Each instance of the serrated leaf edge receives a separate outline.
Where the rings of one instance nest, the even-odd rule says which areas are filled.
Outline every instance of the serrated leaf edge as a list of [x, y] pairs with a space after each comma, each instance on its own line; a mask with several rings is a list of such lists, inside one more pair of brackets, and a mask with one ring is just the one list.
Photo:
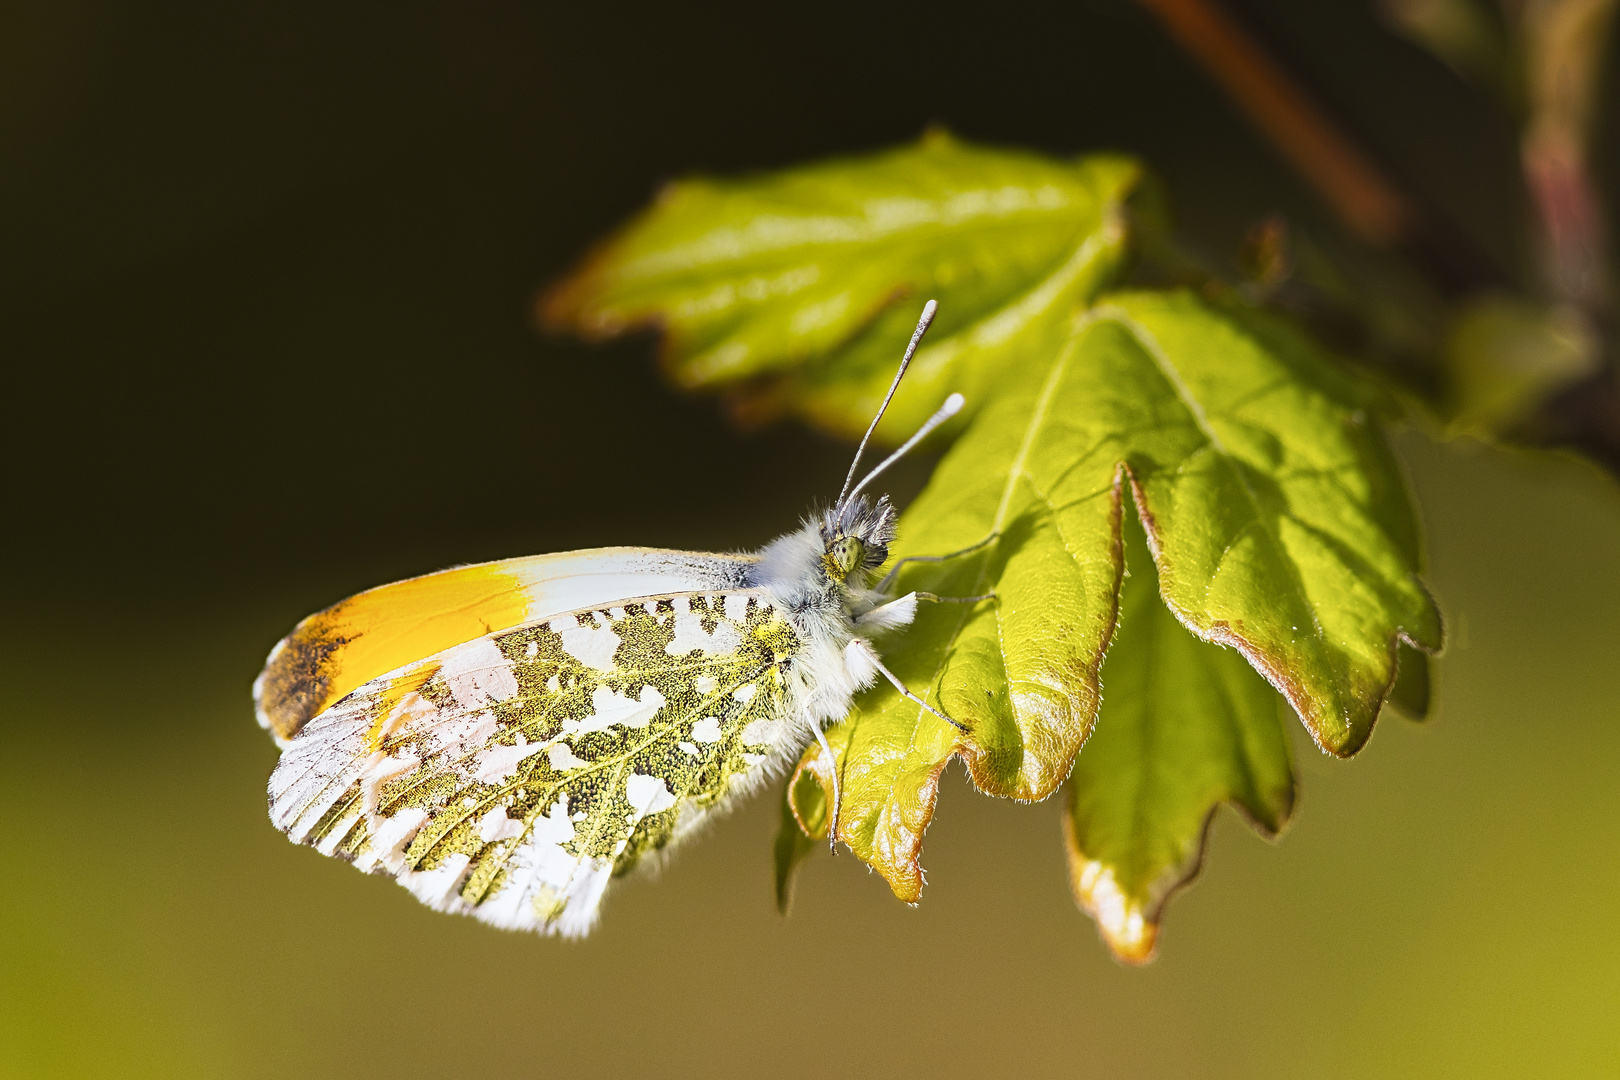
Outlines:
[[[1364, 727], [1358, 731], [1341, 707], [1335, 716], [1343, 726], [1343, 739], [1337, 742], [1308, 718], [1318, 713], [1310, 708], [1311, 696], [1300, 683], [1271, 663], [1262, 650], [1227, 626], [1200, 627], [1161, 591], [1161, 599], [1177, 619], [1198, 639], [1236, 649], [1287, 700], [1321, 751], [1346, 759], [1360, 751], [1370, 739], [1378, 717], [1391, 694], [1398, 676], [1398, 649], [1402, 643], [1422, 653], [1434, 655], [1442, 650], [1418, 643], [1404, 628], [1398, 628], [1386, 642], [1391, 669]], [[1123, 309], [1104, 300], [1078, 318], [1075, 333], [1096, 322], [1111, 321], [1123, 327], [1158, 366], [1185, 408], [1194, 416], [1200, 430], [1225, 464], [1230, 458], [1218, 433], [1214, 431], [1196, 398], [1191, 395], [1173, 361], [1164, 352], [1153, 334]], [[1158, 523], [1147, 504], [1145, 490], [1127, 464], [1123, 465], [1131, 486], [1133, 500], [1144, 527], [1154, 564], [1163, 579], [1167, 573]], [[1295, 573], [1294, 584], [1311, 616], [1313, 629], [1319, 642], [1327, 640], [1312, 604], [1303, 595], [1303, 586]], [[1239, 482], [1255, 507], [1257, 521], [1262, 518], [1252, 491], [1240, 474]], [[1435, 604], [1425, 584], [1414, 573], [1412, 582]], [[1272, 536], [1273, 542], [1282, 549], [1280, 538]], [[1291, 573], [1296, 570], [1292, 560], [1287, 560]]]

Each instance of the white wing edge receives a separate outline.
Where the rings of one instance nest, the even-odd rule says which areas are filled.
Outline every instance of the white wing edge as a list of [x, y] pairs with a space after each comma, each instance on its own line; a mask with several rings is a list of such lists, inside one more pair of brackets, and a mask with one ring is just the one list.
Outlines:
[[[366, 589], [337, 603], [344, 604], [377, 590], [477, 567], [500, 566], [532, 593], [519, 625], [574, 611], [600, 607], [630, 597], [740, 589], [748, 569], [759, 561], [758, 555], [615, 546], [459, 565]], [[274, 730], [263, 706], [264, 681], [278, 655], [308, 620], [330, 611], [335, 604], [304, 619], [273, 646], [252, 686], [255, 717], [261, 729]], [[288, 741], [277, 736], [276, 741], [283, 749]]]

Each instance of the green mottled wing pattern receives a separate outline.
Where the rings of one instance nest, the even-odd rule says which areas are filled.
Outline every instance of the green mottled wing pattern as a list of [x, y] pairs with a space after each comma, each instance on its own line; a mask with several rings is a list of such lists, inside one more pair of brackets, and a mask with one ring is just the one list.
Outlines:
[[590, 930], [607, 883], [680, 836], [709, 808], [752, 787], [793, 758], [810, 732], [790, 719], [790, 669], [802, 647], [791, 623], [762, 592], [743, 590], [634, 599], [525, 624], [461, 644], [368, 682], [312, 720], [285, 750], [270, 783], [271, 819], [294, 839], [371, 872], [389, 872], [427, 904], [512, 928], [577, 935]]

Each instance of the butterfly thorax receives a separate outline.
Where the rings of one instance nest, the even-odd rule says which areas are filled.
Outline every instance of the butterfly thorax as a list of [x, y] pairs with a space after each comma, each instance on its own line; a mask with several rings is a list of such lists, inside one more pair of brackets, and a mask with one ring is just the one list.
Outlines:
[[758, 564], [752, 569], [753, 584], [771, 591], [787, 611], [797, 614], [815, 613], [852, 619], [871, 607], [876, 598], [869, 586], [886, 559], [895, 535], [896, 515], [886, 496], [871, 504], [864, 498], [828, 510], [795, 531], [778, 538], [760, 552]]
[[872, 504], [861, 498], [827, 511], [763, 548], [749, 574], [750, 584], [767, 592], [787, 615], [802, 640], [802, 650], [794, 662], [795, 710], [806, 723], [816, 723], [845, 714], [853, 694], [871, 682], [872, 672], [860, 655], [858, 620], [886, 599], [871, 588], [876, 572], [886, 560], [895, 535], [895, 512], [885, 497]]

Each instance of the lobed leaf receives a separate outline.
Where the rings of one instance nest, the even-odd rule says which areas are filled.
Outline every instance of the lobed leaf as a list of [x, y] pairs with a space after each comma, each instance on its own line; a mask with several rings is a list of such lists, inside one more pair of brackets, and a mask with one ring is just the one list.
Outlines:
[[1126, 236], [1121, 203], [1140, 180], [1141, 168], [1129, 159], [1104, 155], [1063, 162], [1027, 152], [980, 148], [935, 130], [910, 147], [733, 181], [691, 179], [669, 185], [656, 202], [541, 300], [541, 317], [550, 326], [598, 339], [649, 325], [663, 329], [663, 366], [685, 388], [733, 388], [745, 410], [758, 414], [791, 409], [831, 429], [859, 434], [875, 411], [894, 372], [895, 343], [909, 337], [923, 293], [940, 300], [940, 316], [884, 423], [902, 438], [953, 389], [979, 403], [1006, 365], [1060, 345], [1068, 316], [1114, 276], [1123, 258]]
[[[940, 464], [933, 480], [902, 521], [902, 554], [949, 552], [991, 534], [990, 544], [943, 565], [912, 564], [900, 586], [965, 597], [994, 591], [994, 602], [927, 609], [885, 655], [896, 674], [971, 730], [967, 735], [882, 686], [827, 736], [838, 758], [842, 809], [837, 836], [883, 874], [901, 899], [915, 900], [921, 888], [920, 848], [944, 765], [960, 754], [981, 791], [1022, 799], [1044, 799], [1067, 774], [1098, 713], [1098, 671], [1114, 628], [1122, 569], [1120, 509], [1128, 486], [1157, 566], [1161, 596], [1180, 623], [1206, 641], [1234, 647], [1285, 696], [1323, 749], [1346, 756], [1363, 745], [1395, 679], [1398, 643], [1429, 651], [1440, 646], [1439, 614], [1420, 582], [1416, 530], [1397, 469], [1354, 384], [1284, 330], [1182, 293], [1137, 293], [1112, 296], [1088, 312], [1044, 371], [1032, 363], [1014, 372]], [[833, 766], [812, 746], [800, 763], [830, 793]]]
[[1119, 959], [1140, 964], [1153, 957], [1162, 909], [1172, 893], [1196, 875], [1201, 865], [1207, 828], [1218, 805], [1230, 801], [1261, 832], [1274, 837], [1288, 819], [1295, 798], [1292, 766], [1277, 693], [1234, 651], [1199, 641], [1181, 625], [1159, 599], [1157, 576], [1139, 523], [1132, 514], [1126, 524], [1128, 572], [1120, 591], [1119, 627], [1101, 673], [1106, 692], [1095, 731], [1077, 758], [1068, 783], [1063, 829], [1076, 901], [1095, 919], [1102, 937]]
[[[955, 390], [977, 411], [903, 521], [899, 555], [962, 552], [946, 562], [908, 565], [899, 587], [990, 601], [926, 605], [908, 631], [883, 645], [886, 662], [903, 681], [967, 728], [966, 733], [881, 684], [827, 734], [831, 757], [812, 744], [785, 789], [776, 852], [777, 900], [786, 909], [795, 868], [829, 832], [885, 876], [898, 897], [915, 902], [923, 884], [920, 852], [944, 767], [959, 755], [981, 791], [1029, 801], [1049, 797], [1073, 770], [1065, 827], [1078, 894], [1120, 956], [1146, 958], [1165, 899], [1197, 867], [1209, 814], [1229, 800], [1265, 832], [1280, 828], [1292, 806], [1292, 776], [1271, 683], [1327, 752], [1349, 756], [1365, 743], [1385, 702], [1417, 718], [1429, 709], [1429, 654], [1441, 644], [1439, 613], [1421, 584], [1418, 530], [1369, 392], [1283, 324], [1183, 292], [1100, 293], [1119, 274], [1152, 191], [1134, 161], [1102, 155], [1067, 161], [970, 145], [936, 132], [910, 147], [735, 181], [679, 182], [541, 302], [546, 321], [594, 338], [649, 326], [663, 329], [663, 364], [680, 386], [724, 391], [743, 414], [796, 413], [829, 430], [858, 435], [879, 404], [922, 299], [937, 298], [941, 312], [878, 434], [895, 442]], [[1126, 516], [1141, 520], [1132, 579], [1123, 586]], [[1110, 703], [1096, 738], [1103, 660], [1112, 640]]]

